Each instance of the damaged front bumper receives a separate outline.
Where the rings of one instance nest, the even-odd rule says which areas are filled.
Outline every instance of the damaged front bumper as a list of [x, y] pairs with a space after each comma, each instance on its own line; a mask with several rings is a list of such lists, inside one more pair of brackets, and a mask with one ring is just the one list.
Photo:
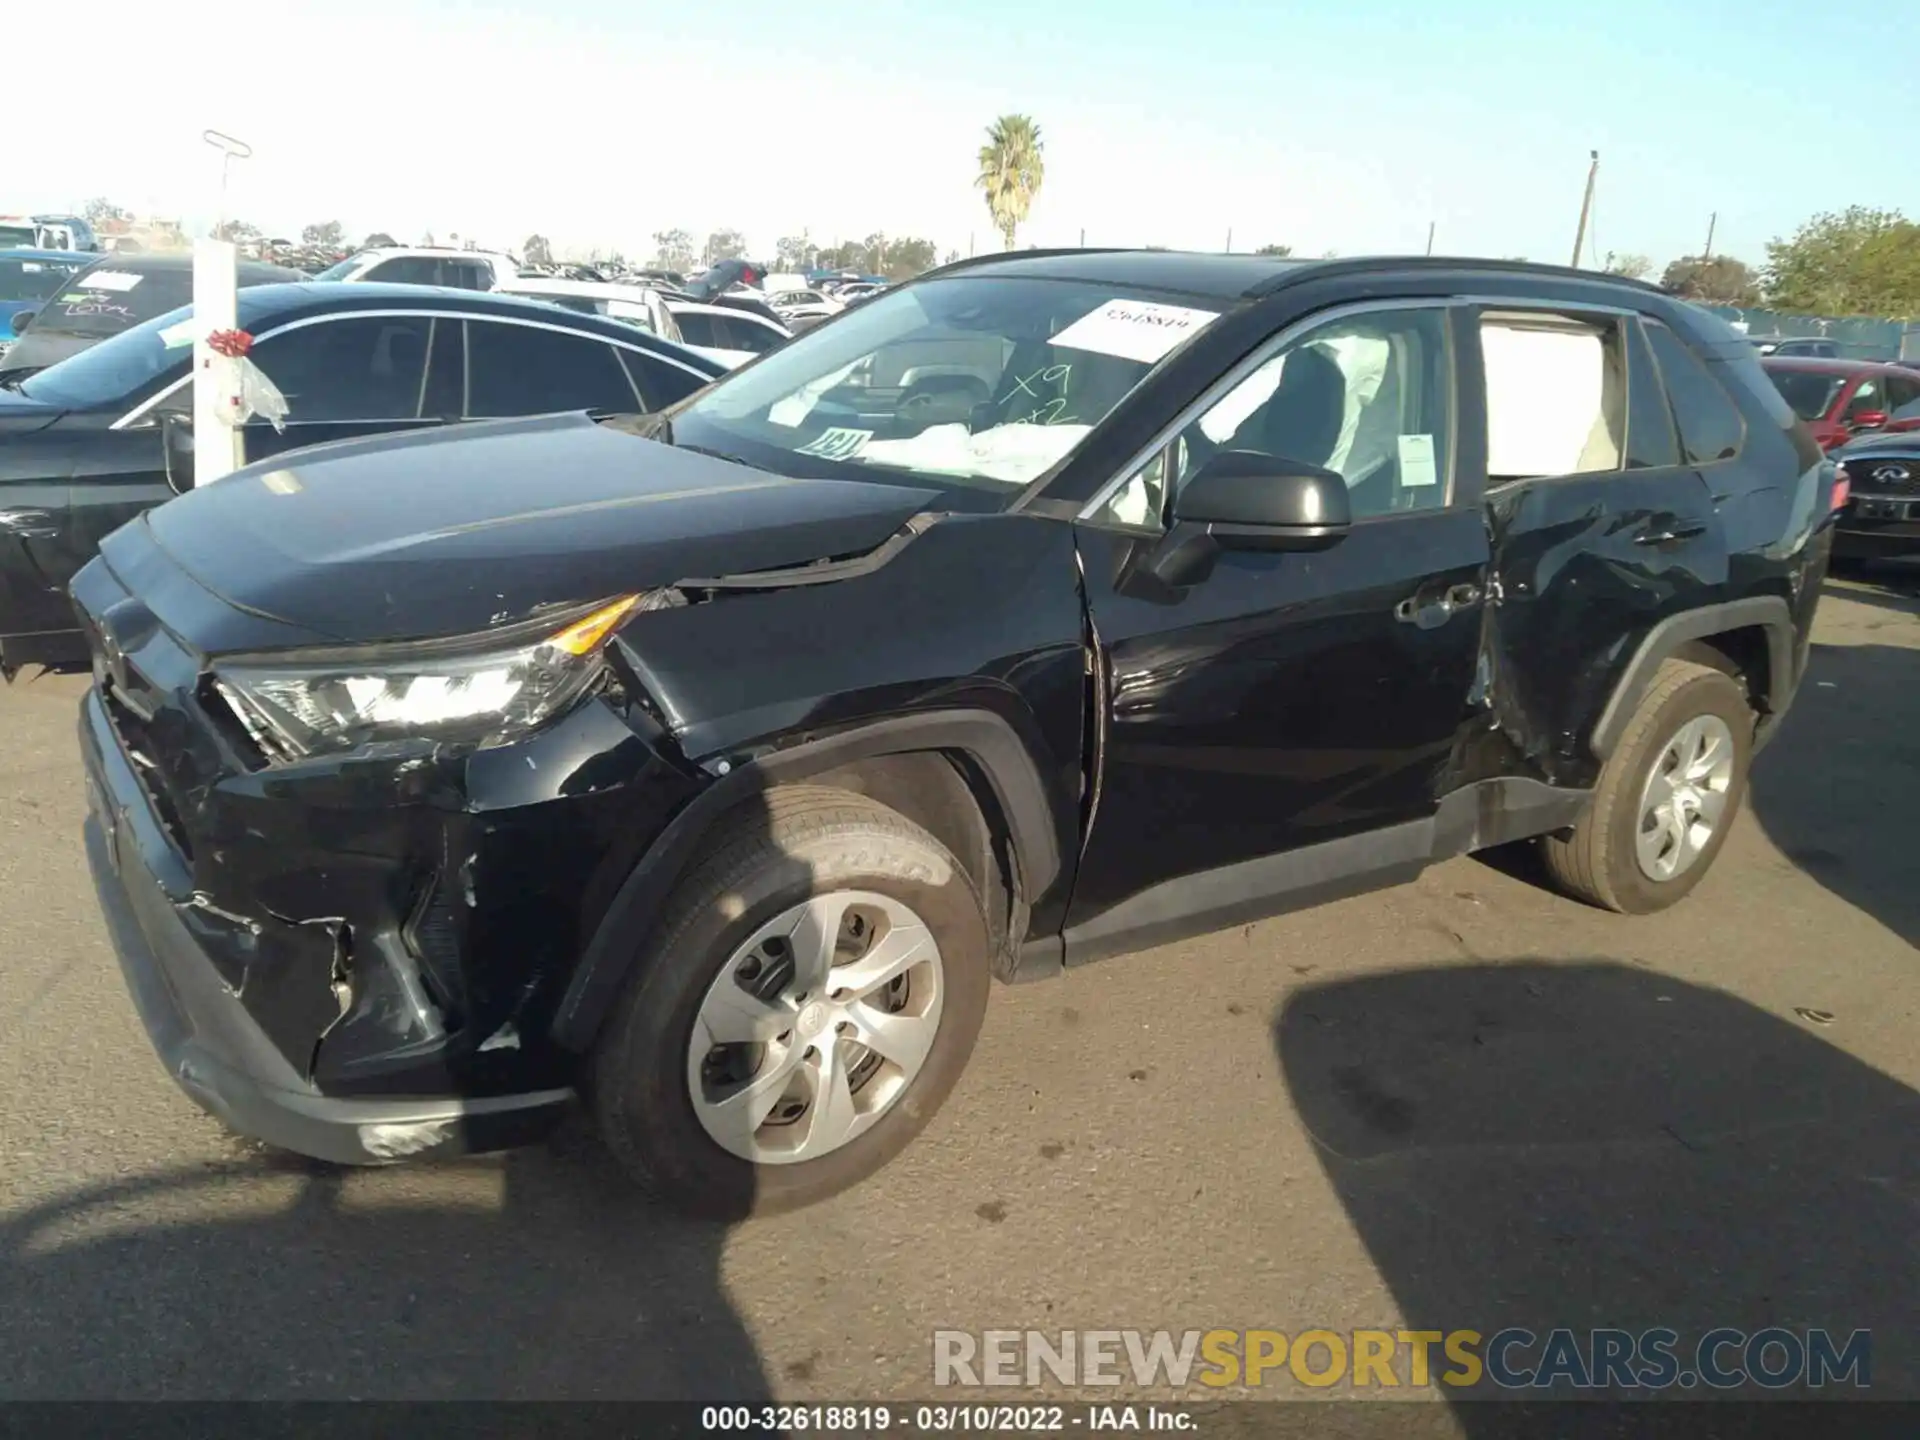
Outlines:
[[246, 1006], [197, 933], [210, 924], [227, 924], [261, 945], [276, 940], [294, 959], [326, 965], [325, 948], [338, 941], [326, 927], [283, 925], [285, 936], [264, 935], [267, 923], [224, 914], [209, 907], [164, 831], [96, 692], [83, 701], [79, 728], [89, 795], [86, 846], [98, 898], [132, 996], [150, 1038], [173, 1078], [196, 1102], [237, 1131], [299, 1153], [338, 1163], [373, 1164], [422, 1155], [501, 1149], [535, 1140], [560, 1119], [574, 1098], [568, 1087], [479, 1096], [327, 1095], [298, 1070]]

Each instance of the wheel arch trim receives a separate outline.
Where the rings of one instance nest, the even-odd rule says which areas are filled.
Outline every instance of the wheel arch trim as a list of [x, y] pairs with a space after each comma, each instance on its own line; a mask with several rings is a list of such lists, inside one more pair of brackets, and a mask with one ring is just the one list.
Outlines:
[[1616, 684], [1592, 732], [1589, 746], [1601, 762], [1611, 757], [1642, 696], [1648, 691], [1661, 665], [1688, 644], [1737, 630], [1759, 627], [1766, 637], [1769, 661], [1765, 705], [1770, 716], [1783, 714], [1796, 688], [1794, 622], [1787, 602], [1777, 595], [1750, 597], [1680, 612], [1657, 623], [1643, 637]]
[[585, 948], [550, 1025], [551, 1038], [565, 1049], [581, 1052], [591, 1045], [634, 961], [637, 935], [643, 935], [721, 817], [752, 795], [780, 785], [796, 783], [863, 760], [912, 752], [959, 751], [970, 757], [990, 785], [1018, 865], [1024, 893], [1041, 895], [1059, 879], [1064, 861], [1059, 819], [1032, 753], [1006, 719], [988, 710], [960, 709], [892, 716], [767, 752], [728, 771], [694, 797], [669, 822], [624, 881]]

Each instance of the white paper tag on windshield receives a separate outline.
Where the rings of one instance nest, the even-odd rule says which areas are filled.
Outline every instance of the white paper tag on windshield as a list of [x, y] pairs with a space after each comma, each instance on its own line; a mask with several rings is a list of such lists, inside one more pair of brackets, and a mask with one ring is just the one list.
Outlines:
[[1100, 305], [1051, 338], [1051, 344], [1153, 364], [1217, 317], [1213, 311], [1116, 298]]
[[835, 460], [851, 460], [860, 454], [872, 437], [873, 431], [844, 427], [831, 427], [805, 445], [798, 447], [798, 452]]
[[101, 290], [120, 293], [131, 291], [140, 283], [143, 277], [135, 273], [111, 271], [100, 271], [88, 275], [78, 282], [80, 288], [91, 290]]
[[1438, 484], [1433, 435], [1428, 434], [1398, 436], [1398, 454], [1401, 486], [1407, 488], [1432, 486]]

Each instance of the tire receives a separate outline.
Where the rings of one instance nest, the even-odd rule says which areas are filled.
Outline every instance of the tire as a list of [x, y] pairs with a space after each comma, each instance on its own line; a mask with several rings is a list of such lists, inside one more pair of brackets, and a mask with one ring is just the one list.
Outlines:
[[[1588, 812], [1569, 834], [1543, 837], [1541, 848], [1545, 866], [1556, 887], [1574, 898], [1618, 913], [1649, 914], [1666, 908], [1688, 895], [1713, 865], [1744, 797], [1757, 718], [1740, 683], [1722, 671], [1689, 661], [1670, 660], [1661, 667], [1602, 772]], [[1655, 876], [1643, 866], [1639, 845], [1646, 798], [1655, 763], [1671, 760], [1670, 745], [1697, 721], [1708, 732], [1717, 720], [1731, 745], [1730, 770], [1725, 774], [1720, 813], [1712, 822], [1710, 836], [1685, 865], [1667, 879]]]
[[[587, 1079], [602, 1138], [639, 1186], [676, 1209], [704, 1217], [729, 1220], [799, 1208], [846, 1190], [885, 1166], [924, 1128], [955, 1085], [969, 1057], [983, 1019], [990, 980], [990, 940], [981, 900], [967, 873], [935, 838], [896, 811], [850, 793], [815, 786], [772, 790], [731, 816], [671, 894], [595, 1046]], [[703, 1007], [747, 965], [759, 969], [760, 948], [741, 961], [740, 949], [809, 901], [830, 908], [848, 894], [867, 897], [846, 906], [852, 924], [869, 904], [904, 909], [922, 922], [934, 945], [932, 1021], [918, 1034], [932, 1036], [913, 1074], [890, 1069], [886, 1058], [873, 1061], [872, 1080], [885, 1076], [892, 1097], [863, 1131], [819, 1156], [764, 1164], [726, 1148], [710, 1131], [696, 1096], [707, 1075], [692, 1052], [698, 1022], [704, 1049], [709, 1043]], [[708, 1060], [749, 1054], [741, 1086], [773, 1071], [775, 1044], [710, 1048]], [[808, 1037], [821, 1006], [794, 1008], [793, 1047]], [[816, 1042], [839, 1064], [844, 1051], [835, 1025]], [[763, 1003], [785, 1005], [808, 997], [796, 989]], [[781, 1052], [800, 1085], [805, 1080], [790, 1048]], [[808, 947], [790, 944], [789, 957]]]

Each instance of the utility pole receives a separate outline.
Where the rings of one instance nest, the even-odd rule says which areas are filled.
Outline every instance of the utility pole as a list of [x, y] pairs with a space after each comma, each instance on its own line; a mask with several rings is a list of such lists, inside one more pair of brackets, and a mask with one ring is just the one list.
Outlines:
[[1575, 268], [1579, 267], [1585, 244], [1598, 167], [1598, 151], [1590, 151], [1590, 164], [1571, 264]]
[[1703, 261], [1712, 259], [1714, 235], [1717, 224], [1717, 211], [1710, 215], [1709, 227], [1705, 246], [1702, 257]]
[[1430, 220], [1429, 231], [1426, 246], [1425, 254], [1430, 257], [1433, 253], [1434, 242], [1437, 222]]
[[1232, 242], [1233, 232], [1231, 227], [1229, 227], [1226, 234], [1225, 253], [1232, 254]]
[[1079, 249], [1085, 249], [1085, 230], [1083, 226], [1079, 233]]

